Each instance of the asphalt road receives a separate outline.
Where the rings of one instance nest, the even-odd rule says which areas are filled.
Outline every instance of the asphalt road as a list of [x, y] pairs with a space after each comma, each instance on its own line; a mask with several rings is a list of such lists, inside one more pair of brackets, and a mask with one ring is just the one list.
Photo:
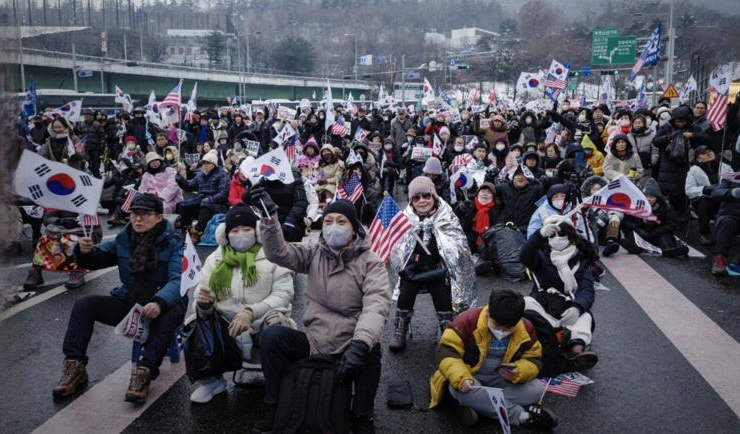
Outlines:
[[[740, 343], [740, 282], [735, 278], [716, 279], [709, 272], [711, 258], [669, 259], [658, 257], [633, 257], [622, 252], [605, 262], [611, 271], [601, 280], [607, 290], [596, 291], [594, 347], [601, 361], [586, 374], [595, 383], [581, 388], [576, 399], [547, 394], [543, 402], [560, 417], [556, 432], [647, 433], [713, 433], [740, 432], [740, 378]], [[188, 398], [194, 387], [182, 374], [184, 363], [172, 365], [166, 360], [163, 369], [173, 380], [159, 379], [152, 388], [159, 394], [143, 409], [122, 401], [127, 381], [131, 344], [103, 325], [97, 326], [89, 348], [90, 385], [84, 392], [66, 400], [54, 401], [50, 391], [60, 375], [62, 362], [61, 345], [69, 313], [75, 299], [86, 294], [104, 294], [119, 282], [115, 269], [104, 272], [73, 292], [58, 288], [66, 276], [44, 273], [46, 283], [33, 297], [19, 303], [15, 298], [31, 261], [30, 245], [25, 245], [22, 253], [4, 258], [0, 270], [0, 295], [6, 302], [0, 317], [0, 388], [4, 396], [0, 403], [0, 433], [55, 432], [201, 433], [212, 432], [227, 433], [249, 431], [263, 411], [261, 386], [235, 387], [229, 375], [229, 392], [218, 396], [208, 405], [192, 405]], [[491, 432], [500, 432], [498, 421], [485, 421], [473, 429], [464, 430], [455, 418], [452, 405], [428, 411], [428, 379], [435, 369], [434, 354], [438, 330], [430, 296], [422, 295], [417, 299], [412, 338], [404, 354], [392, 354], [386, 351], [391, 332], [390, 320], [384, 332], [382, 378], [376, 401], [376, 428], [382, 433]], [[409, 410], [391, 410], [385, 406], [385, 384], [397, 379], [408, 379], [413, 387], [414, 407]], [[510, 287], [526, 294], [530, 288], [529, 282], [510, 283], [493, 276], [478, 278], [479, 300], [483, 304], [492, 288]], [[296, 277], [295, 315], [299, 318], [304, 308], [305, 275]], [[198, 248], [203, 260], [212, 248]], [[534, 431], [514, 426], [514, 432]]]

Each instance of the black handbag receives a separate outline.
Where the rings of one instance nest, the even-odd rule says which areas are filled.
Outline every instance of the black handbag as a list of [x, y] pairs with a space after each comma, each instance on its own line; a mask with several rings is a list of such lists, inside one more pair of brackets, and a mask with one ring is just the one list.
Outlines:
[[186, 373], [192, 382], [202, 378], [216, 376], [231, 371], [241, 369], [242, 363], [242, 353], [236, 341], [229, 335], [228, 330], [229, 325], [228, 321], [216, 312], [210, 315], [202, 316], [196, 312], [196, 319], [184, 326], [181, 334], [183, 338], [183, 345], [186, 367]]

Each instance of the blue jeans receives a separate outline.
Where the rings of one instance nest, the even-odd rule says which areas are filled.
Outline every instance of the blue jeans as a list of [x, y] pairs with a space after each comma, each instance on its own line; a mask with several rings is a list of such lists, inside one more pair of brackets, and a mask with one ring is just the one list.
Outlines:
[[[133, 306], [133, 303], [114, 296], [88, 295], [77, 300], [72, 310], [63, 344], [63, 352], [66, 358], [71, 359], [81, 360], [87, 363], [88, 359], [86, 352], [93, 330], [95, 322], [100, 322], [107, 325], [115, 326], [126, 316]], [[161, 364], [173, 339], [175, 331], [182, 324], [185, 308], [180, 303], [164, 311], [155, 319], [150, 322], [149, 336], [144, 347], [142, 359], [137, 365], [149, 367], [152, 379], [156, 378], [159, 372], [158, 368]]]
[[[284, 375], [293, 363], [310, 355], [310, 347], [307, 336], [304, 332], [281, 326], [274, 326], [263, 329], [260, 339], [261, 359], [263, 372], [265, 377], [265, 390], [264, 401], [268, 404], [277, 405], [281, 381]], [[354, 381], [354, 395], [352, 405], [352, 413], [356, 416], [372, 416], [374, 412], [374, 402], [380, 378], [381, 368], [381, 352], [380, 345], [376, 344], [365, 359], [365, 368]], [[341, 354], [336, 354], [336, 358], [341, 358]]]

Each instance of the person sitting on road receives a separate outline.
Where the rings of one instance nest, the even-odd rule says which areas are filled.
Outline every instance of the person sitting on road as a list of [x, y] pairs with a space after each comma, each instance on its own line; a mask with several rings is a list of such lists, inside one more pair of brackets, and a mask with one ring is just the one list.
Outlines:
[[423, 175], [431, 179], [434, 185], [437, 196], [449, 204], [450, 202], [450, 181], [443, 168], [440, 161], [437, 157], [431, 157], [424, 163]]
[[94, 270], [117, 265], [122, 285], [113, 289], [109, 295], [89, 295], [79, 298], [72, 309], [63, 345], [65, 360], [63, 375], [52, 391], [55, 398], [70, 396], [88, 381], [86, 366], [88, 362], [87, 349], [96, 321], [115, 327], [129, 312], [136, 303], [143, 306], [142, 315], [150, 320], [148, 337], [141, 359], [133, 369], [125, 400], [136, 403], [143, 403], [147, 397], [151, 381], [157, 378], [160, 366], [173, 338], [175, 332], [182, 322], [187, 304], [187, 296], [180, 296], [180, 283], [182, 268], [183, 244], [179, 235], [163, 216], [163, 204], [161, 199], [149, 193], [143, 193], [134, 200], [131, 206], [131, 220], [114, 239], [95, 245], [92, 238], [82, 237], [75, 248], [75, 255], [81, 267]]
[[491, 182], [484, 182], [478, 189], [476, 196], [471, 200], [462, 202], [457, 208], [456, 213], [460, 220], [462, 226], [463, 232], [467, 235], [468, 245], [471, 251], [480, 255], [475, 264], [476, 273], [481, 274], [489, 270], [491, 266], [491, 261], [495, 258], [484, 257], [483, 235], [489, 228], [493, 226], [498, 219], [498, 215], [500, 207], [497, 207], [494, 198], [496, 188]]
[[286, 243], [277, 216], [277, 206], [264, 190], [259, 196], [253, 196], [252, 206], [266, 207], [270, 215], [260, 220], [258, 239], [264, 240], [263, 249], [268, 260], [276, 264], [307, 275], [306, 308], [303, 318], [304, 332], [281, 326], [269, 327], [263, 330], [260, 341], [262, 366], [265, 378], [264, 402], [268, 405], [265, 417], [253, 429], [257, 432], [267, 432], [272, 430], [281, 382], [291, 363], [316, 353], [330, 354], [341, 361], [337, 372], [341, 381], [354, 382], [354, 394], [351, 411], [353, 432], [374, 432], [374, 401], [381, 374], [381, 354], [380, 339], [390, 308], [390, 297], [388, 276], [383, 262], [371, 250], [353, 204], [347, 200], [337, 200], [324, 208], [322, 232], [318, 242]]
[[[595, 235], [593, 245], [604, 245], [603, 254], [606, 257], [613, 255], [619, 250], [620, 231], [620, 224], [623, 217], [622, 213], [595, 207], [586, 207], [584, 213], [586, 218]], [[594, 194], [602, 188], [606, 186], [608, 182], [606, 178], [594, 175], [586, 179], [581, 187], [581, 196], [585, 199]]]
[[484, 387], [502, 388], [507, 406], [507, 414], [512, 425], [530, 425], [543, 428], [554, 428], [558, 422], [552, 411], [537, 404], [544, 392], [544, 385], [537, 377], [542, 367], [542, 348], [532, 324], [523, 315], [525, 304], [523, 297], [515, 291], [505, 289], [492, 291], [487, 306], [469, 309], [458, 316], [443, 333], [436, 354], [438, 368], [430, 379], [431, 401], [429, 407], [433, 408], [439, 405], [446, 388], [457, 402], [457, 414], [463, 424], [468, 427], [476, 425], [480, 415], [493, 419], [498, 419], [497, 411]]
[[[209, 220], [217, 213], [224, 213], [228, 208], [228, 197], [229, 181], [227, 173], [223, 168], [218, 166], [218, 158], [215, 151], [210, 151], [201, 159], [202, 167], [194, 178], [188, 180], [178, 174], [176, 178], [177, 183], [183, 190], [197, 192], [195, 196], [182, 201], [177, 206], [177, 212], [182, 218], [182, 228], [189, 231], [194, 244], [199, 242]], [[190, 227], [196, 217], [198, 222], [194, 227]]]
[[294, 183], [285, 184], [278, 180], [269, 180], [263, 179], [257, 184], [249, 188], [242, 196], [243, 203], [252, 204], [258, 209], [263, 210], [262, 204], [254, 198], [266, 193], [278, 205], [278, 216], [279, 222], [282, 226], [283, 235], [286, 241], [293, 242], [300, 242], [305, 234], [306, 226], [305, 218], [307, 214], [308, 201], [303, 180], [297, 168], [293, 168]]
[[715, 256], [713, 266], [711, 270], [713, 275], [722, 276], [728, 275], [726, 267], [730, 264], [728, 260], [730, 250], [735, 244], [735, 236], [740, 233], [740, 185], [736, 182], [726, 179], [721, 179], [720, 184], [712, 191], [712, 198], [720, 203], [715, 225], [716, 237], [714, 252]]
[[495, 200], [499, 209], [500, 220], [495, 223], [501, 223], [505, 224], [512, 223], [525, 235], [532, 216], [537, 209], [537, 202], [544, 192], [540, 181], [532, 176], [532, 171], [525, 171], [523, 167], [517, 167], [510, 180], [499, 185], [496, 191], [497, 195]]
[[644, 170], [638, 153], [634, 151], [632, 143], [626, 135], [618, 135], [613, 138], [612, 145], [603, 165], [603, 176], [610, 181], [614, 180], [620, 176], [625, 175], [635, 184], [642, 178]]
[[345, 170], [344, 162], [338, 160], [335, 152], [335, 148], [330, 144], [326, 144], [322, 146], [320, 154], [321, 158], [316, 169], [316, 183], [314, 188], [319, 197], [319, 203], [326, 203], [334, 197], [336, 190], [337, 183], [341, 180]]
[[476, 297], [474, 282], [473, 263], [466, 236], [457, 217], [450, 206], [438, 197], [433, 183], [429, 178], [422, 176], [414, 179], [408, 186], [409, 203], [403, 212], [414, 227], [398, 240], [391, 254], [391, 263], [393, 271], [399, 275], [397, 287], [393, 296], [397, 301], [393, 335], [389, 344], [389, 349], [395, 352], [405, 350], [406, 340], [416, 298], [420, 290], [425, 289], [431, 294], [439, 323], [440, 332], [447, 328], [454, 316], [454, 310], [461, 311], [471, 307]]
[[[537, 209], [533, 214], [530, 220], [527, 230], [527, 238], [531, 238], [544, 224], [545, 218], [555, 215], [564, 215], [569, 213], [574, 207], [573, 198], [573, 184], [555, 184], [548, 189], [546, 199]], [[580, 213], [574, 213], [570, 218], [575, 224], [578, 233], [585, 238], [589, 240], [593, 239], [592, 235], [587, 233], [584, 221]]]
[[652, 213], [658, 219], [654, 221], [628, 215], [623, 218], [621, 225], [624, 236], [621, 244], [630, 254], [639, 254], [646, 251], [637, 245], [635, 235], [662, 250], [662, 255], [666, 257], [679, 257], [688, 255], [688, 246], [678, 244], [674, 235], [677, 227], [676, 216], [671, 205], [666, 201], [661, 192], [661, 188], [653, 178], [649, 178], [645, 183], [643, 191], [652, 208]]
[[[280, 325], [296, 328], [295, 322], [290, 318], [294, 293], [293, 274], [290, 270], [274, 264], [267, 260], [261, 244], [256, 238], [256, 225], [258, 218], [248, 206], [240, 205], [232, 208], [226, 213], [224, 222], [217, 227], [216, 236], [219, 246], [204, 262], [202, 270], [203, 280], [195, 292], [195, 308], [201, 317], [211, 315], [214, 310], [230, 322], [229, 333], [239, 343], [245, 360], [251, 360], [260, 334], [266, 327]], [[220, 375], [199, 380], [199, 386], [190, 396], [191, 401], [197, 403], [208, 403], [214, 396], [225, 391], [228, 382]]]
[[164, 214], [171, 214], [175, 212], [176, 205], [183, 199], [182, 191], [176, 181], [177, 169], [166, 165], [164, 158], [155, 152], [149, 152], [146, 156], [146, 169], [141, 178], [141, 182], [138, 189], [141, 192], [151, 193], [161, 198], [164, 203]]
[[571, 220], [558, 215], [554, 215], [547, 218], [544, 225], [525, 241], [521, 249], [520, 260], [529, 269], [534, 282], [531, 294], [525, 298], [526, 310], [535, 312], [550, 323], [553, 328], [561, 327], [569, 331], [569, 338], [561, 344], [574, 368], [585, 369], [593, 367], [598, 361], [597, 355], [591, 351], [592, 332], [594, 327], [591, 311], [595, 296], [591, 263], [596, 254], [592, 246], [578, 234]]
[[717, 159], [713, 150], [705, 145], [699, 145], [694, 152], [694, 159], [687, 175], [685, 183], [685, 192], [698, 216], [699, 230], [699, 240], [702, 245], [712, 245], [710, 220], [714, 218], [719, 208], [719, 202], [712, 198], [712, 193], [719, 183], [721, 173], [733, 172], [731, 167]]

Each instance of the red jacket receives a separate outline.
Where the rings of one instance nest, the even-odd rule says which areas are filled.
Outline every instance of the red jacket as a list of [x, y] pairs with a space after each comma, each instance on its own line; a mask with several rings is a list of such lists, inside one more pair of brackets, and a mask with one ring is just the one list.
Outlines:
[[243, 202], [242, 199], [242, 195], [247, 191], [246, 187], [243, 183], [239, 177], [239, 172], [237, 171], [232, 178], [230, 182], [229, 188], [229, 192], [228, 201], [230, 206], [234, 206]]

